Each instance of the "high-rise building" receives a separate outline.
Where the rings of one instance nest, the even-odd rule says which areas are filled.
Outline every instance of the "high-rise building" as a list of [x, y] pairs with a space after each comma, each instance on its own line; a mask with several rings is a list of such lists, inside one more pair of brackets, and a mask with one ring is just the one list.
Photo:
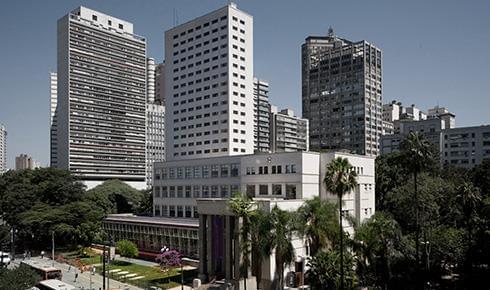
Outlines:
[[30, 156], [26, 154], [19, 154], [21, 155], [15, 157], [15, 169], [18, 170], [31, 169], [35, 169], [41, 167], [39, 162], [34, 159]]
[[132, 23], [83, 7], [79, 7], [60, 19], [58, 23], [58, 32], [57, 107], [57, 167], [69, 170], [78, 175], [90, 188], [108, 179], [119, 179], [137, 188], [145, 188], [145, 116], [147, 88], [147, 71], [146, 42], [145, 38], [134, 34]]
[[309, 151], [308, 124], [308, 120], [295, 116], [293, 110], [289, 109], [278, 110], [276, 106], [271, 106], [270, 119], [270, 126], [271, 130], [270, 141], [271, 150], [274, 152], [282, 152], [305, 151]]
[[379, 154], [379, 140], [382, 130], [382, 53], [380, 49], [364, 40], [355, 42], [336, 36], [330, 28], [327, 36], [311, 36], [307, 38], [302, 46], [302, 100], [303, 118], [309, 119], [310, 137], [310, 146], [313, 150], [336, 149], [345, 149], [358, 154], [375, 155]]
[[165, 32], [165, 89], [166, 119], [165, 124], [169, 128], [166, 133], [166, 159], [169, 160], [249, 154], [254, 153], [253, 129], [254, 125], [253, 96], [253, 17], [239, 9], [232, 3], [222, 8], [175, 27]]
[[149, 189], [152, 185], [153, 173], [153, 163], [166, 160], [165, 159], [165, 106], [155, 103], [148, 103], [146, 110], [146, 123], [147, 121], [146, 130], [146, 184]]
[[270, 106], [268, 92], [269, 94], [269, 84], [261, 79], [254, 78], [254, 86], [253, 90], [254, 96], [254, 152], [268, 152], [271, 150], [270, 145]]
[[0, 124], [0, 174], [4, 173], [7, 169], [7, 133], [6, 129], [4, 125]]
[[165, 74], [164, 69], [165, 71], [165, 66], [164, 62], [161, 63], [157, 65], [156, 64], [155, 73], [155, 102], [162, 105], [165, 105]]
[[50, 167], [57, 167], [57, 152], [58, 148], [57, 143], [57, 122], [58, 116], [57, 118], [58, 113], [57, 106], [57, 72], [51, 72], [50, 75]]

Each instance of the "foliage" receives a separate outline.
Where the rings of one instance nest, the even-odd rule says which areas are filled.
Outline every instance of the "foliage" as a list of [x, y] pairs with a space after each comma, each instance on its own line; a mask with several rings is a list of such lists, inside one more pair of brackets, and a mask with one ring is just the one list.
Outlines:
[[[307, 273], [311, 287], [315, 290], [332, 289], [340, 289], [341, 285], [341, 279], [340, 252], [335, 250], [331, 251], [321, 251], [319, 252], [308, 260], [308, 265], [309, 269]], [[347, 253], [344, 256], [344, 287], [347, 289], [353, 289], [355, 284], [355, 274], [353, 270], [353, 264], [351, 255]]]
[[375, 168], [375, 178], [376, 206], [376, 210], [384, 210], [385, 204], [386, 196], [390, 194], [393, 189], [405, 183], [406, 180], [409, 173], [406, 168], [402, 163], [402, 156], [400, 152], [395, 152], [393, 153], [380, 156], [376, 159]]
[[98, 203], [103, 208], [106, 213], [133, 213], [138, 211], [146, 201], [145, 200], [145, 195], [143, 192], [139, 191], [119, 180], [113, 179], [114, 180], [109, 180], [91, 189], [86, 192], [87, 199]]
[[157, 263], [159, 263], [161, 268], [165, 271], [168, 271], [173, 268], [178, 267], [180, 266], [182, 262], [181, 260], [182, 256], [177, 250], [173, 249], [171, 249], [160, 254], [156, 259]]
[[131, 241], [127, 240], [121, 240], [116, 243], [116, 247], [118, 251], [121, 256], [129, 258], [133, 258], [138, 256], [138, 249], [136, 245], [136, 244]]
[[301, 236], [305, 237], [308, 242], [312, 256], [321, 250], [331, 250], [335, 244], [338, 244], [339, 236], [339, 226], [337, 214], [337, 205], [333, 203], [320, 199], [320, 197], [313, 197], [315, 198], [305, 201], [304, 204], [297, 210], [296, 228]]
[[152, 216], [153, 212], [153, 191], [152, 189], [148, 189], [146, 190], [142, 190], [141, 192], [142, 196], [141, 201], [137, 207], [135, 211], [136, 214], [146, 216]]
[[34, 286], [40, 279], [37, 273], [32, 270], [27, 266], [21, 264], [19, 267], [11, 269], [4, 268], [0, 268], [0, 290], [24, 289], [28, 289]]

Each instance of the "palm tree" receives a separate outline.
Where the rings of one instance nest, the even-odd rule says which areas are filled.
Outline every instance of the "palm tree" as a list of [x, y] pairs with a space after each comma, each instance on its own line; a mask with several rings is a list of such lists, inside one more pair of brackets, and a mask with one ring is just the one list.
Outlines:
[[305, 238], [310, 249], [310, 255], [313, 256], [321, 250], [331, 250], [334, 244], [337, 240], [338, 229], [339, 225], [337, 221], [336, 210], [336, 204], [320, 199], [320, 197], [313, 197], [315, 198], [305, 201], [304, 204], [297, 210], [297, 221], [296, 228], [299, 234]]
[[280, 209], [275, 205], [269, 216], [269, 220], [271, 228], [268, 238], [268, 251], [269, 256], [275, 249], [275, 255], [276, 273], [279, 279], [276, 289], [283, 289], [284, 281], [283, 277], [285, 265], [291, 263], [294, 258], [294, 248], [292, 244], [293, 232], [292, 214], [286, 211]]
[[244, 281], [244, 286], [245, 290], [247, 288], [246, 284], [246, 280], [248, 277], [250, 261], [251, 247], [252, 243], [250, 238], [251, 230], [251, 222], [252, 218], [256, 213], [252, 199], [248, 195], [237, 192], [233, 197], [228, 200], [228, 205], [230, 209], [242, 222], [241, 227], [239, 233], [241, 241], [240, 245], [242, 260], [242, 267], [241, 272], [243, 273]]
[[340, 289], [343, 290], [344, 288], [344, 275], [343, 258], [344, 254], [343, 251], [343, 247], [342, 206], [342, 196], [357, 187], [357, 181], [356, 179], [357, 175], [352, 166], [346, 158], [338, 157], [331, 162], [327, 167], [327, 171], [325, 175], [324, 182], [327, 190], [332, 193], [337, 195], [339, 202], [339, 216], [340, 238], [340, 257], [341, 279]]
[[402, 160], [404, 164], [413, 175], [414, 181], [414, 200], [416, 212], [416, 218], [415, 222], [416, 234], [415, 240], [416, 246], [416, 264], [417, 270], [419, 265], [419, 247], [420, 225], [419, 217], [420, 215], [420, 209], [418, 197], [417, 180], [418, 174], [431, 166], [434, 161], [434, 152], [432, 144], [430, 143], [420, 135], [418, 133], [410, 132], [405, 140], [401, 143], [402, 155]]

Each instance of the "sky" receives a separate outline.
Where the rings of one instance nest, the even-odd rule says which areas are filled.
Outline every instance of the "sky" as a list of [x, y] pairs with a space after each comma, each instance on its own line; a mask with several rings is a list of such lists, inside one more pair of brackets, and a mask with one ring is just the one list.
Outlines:
[[[270, 83], [270, 102], [280, 108], [291, 107], [297, 115], [301, 115], [301, 77], [300, 48], [306, 37], [312, 35], [325, 35], [330, 25], [338, 36], [356, 41], [365, 39], [383, 50], [383, 102], [387, 103], [396, 99], [407, 105], [416, 104], [418, 108], [426, 109], [435, 105], [444, 106], [456, 114], [456, 126], [465, 126], [490, 124], [490, 1], [429, 0], [356, 0], [236, 0], [238, 8], [254, 16], [254, 75]], [[25, 152], [45, 165], [49, 165], [49, 72], [56, 70], [56, 23], [59, 18], [81, 5], [133, 23], [135, 33], [146, 37], [148, 42], [148, 54], [159, 62], [163, 60], [163, 32], [173, 27], [175, 10], [180, 24], [226, 5], [229, 1], [195, 0], [99, 0], [95, 1], [63, 0], [2, 0], [0, 6], [0, 122], [6, 126], [8, 133], [8, 167], [13, 168], [15, 156]]]

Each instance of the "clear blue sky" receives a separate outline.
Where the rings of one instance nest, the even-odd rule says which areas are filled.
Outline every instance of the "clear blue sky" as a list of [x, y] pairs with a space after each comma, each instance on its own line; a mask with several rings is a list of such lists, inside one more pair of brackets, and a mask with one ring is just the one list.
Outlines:
[[[490, 1], [433, 0], [387, 1], [343, 0], [335, 1], [237, 0], [238, 7], [254, 16], [254, 75], [269, 81], [271, 88], [271, 102], [281, 107], [291, 107], [301, 116], [300, 46], [307, 35], [324, 35], [330, 25], [338, 35], [353, 40], [365, 39], [383, 49], [383, 89], [384, 103], [397, 98], [407, 105], [414, 103], [423, 109], [437, 104], [446, 106], [457, 115], [457, 126], [490, 124]], [[194, 0], [157, 1], [135, 0], [88, 1], [68, 0], [7, 0], [0, 3], [0, 122], [6, 125], [8, 132], [8, 167], [14, 167], [14, 157], [21, 153], [30, 154], [44, 165], [49, 163], [49, 72], [56, 69], [56, 20], [78, 6], [83, 5], [110, 15], [132, 22], [136, 33], [147, 37], [149, 44], [148, 54], [160, 62], [163, 58], [163, 33], [173, 25], [173, 10], [176, 9], [180, 24], [225, 5], [228, 1]]]

